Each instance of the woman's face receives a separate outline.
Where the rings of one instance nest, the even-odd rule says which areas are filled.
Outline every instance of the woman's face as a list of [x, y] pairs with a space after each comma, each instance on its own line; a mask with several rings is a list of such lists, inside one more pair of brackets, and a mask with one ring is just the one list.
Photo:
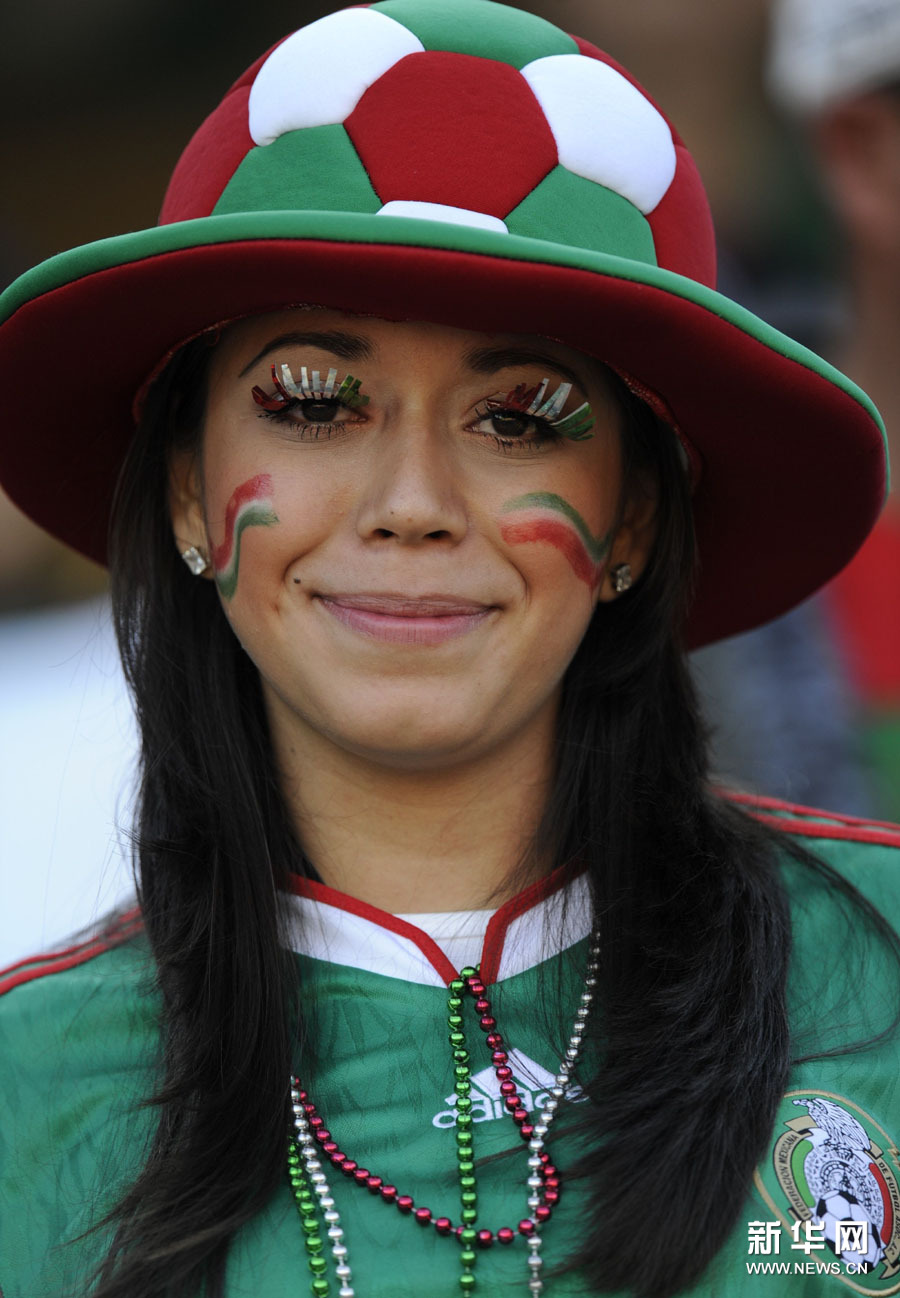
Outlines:
[[470, 758], [552, 725], [561, 680], [599, 600], [613, 598], [608, 568], [626, 560], [638, 575], [649, 543], [651, 505], [623, 501], [619, 414], [599, 366], [565, 346], [533, 336], [480, 334], [431, 324], [406, 324], [305, 308], [251, 319], [231, 327], [213, 354], [200, 462], [183, 453], [173, 466], [173, 522], [179, 548], [194, 544], [210, 556], [224, 612], [259, 672], [276, 741], [300, 746], [315, 739], [395, 767], [432, 768]]

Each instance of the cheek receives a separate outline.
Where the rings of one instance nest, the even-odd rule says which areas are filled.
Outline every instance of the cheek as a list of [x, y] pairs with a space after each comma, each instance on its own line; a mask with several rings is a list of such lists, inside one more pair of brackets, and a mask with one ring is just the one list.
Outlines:
[[[591, 523], [570, 500], [558, 493], [537, 491], [509, 499], [503, 505], [498, 521], [502, 538], [519, 560], [520, 547], [522, 561], [536, 565], [539, 570], [547, 567], [546, 559], [552, 554], [554, 560], [551, 566], [557, 579], [561, 567], [573, 579], [587, 588], [592, 596], [601, 583], [606, 568], [612, 537], [611, 528], [594, 531]], [[528, 559], [529, 550], [522, 547], [534, 547], [535, 559]]]
[[223, 599], [229, 602], [256, 577], [268, 576], [272, 562], [280, 572], [296, 553], [315, 543], [319, 511], [312, 507], [312, 503], [288, 489], [284, 479], [276, 473], [262, 472], [237, 481], [233, 487], [227, 480], [211, 486], [208, 492], [207, 525], [210, 557], [216, 582]]
[[237, 596], [260, 598], [268, 603], [281, 588], [292, 564], [325, 543], [338, 532], [348, 510], [347, 489], [341, 490], [332, 480], [320, 481], [321, 476], [276, 463], [265, 470], [242, 477], [248, 466], [224, 465], [207, 478], [207, 528], [210, 555], [216, 581], [224, 600], [229, 603]]

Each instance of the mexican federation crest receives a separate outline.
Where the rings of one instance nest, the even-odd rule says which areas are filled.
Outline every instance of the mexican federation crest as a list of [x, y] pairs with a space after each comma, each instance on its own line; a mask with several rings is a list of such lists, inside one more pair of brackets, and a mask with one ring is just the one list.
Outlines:
[[827, 1248], [821, 1261], [838, 1259], [841, 1280], [857, 1292], [874, 1295], [900, 1293], [900, 1154], [892, 1138], [866, 1113], [845, 1097], [822, 1091], [790, 1091], [780, 1105], [771, 1160], [758, 1169], [756, 1183], [775, 1214], [796, 1239], [799, 1223], [810, 1223]]

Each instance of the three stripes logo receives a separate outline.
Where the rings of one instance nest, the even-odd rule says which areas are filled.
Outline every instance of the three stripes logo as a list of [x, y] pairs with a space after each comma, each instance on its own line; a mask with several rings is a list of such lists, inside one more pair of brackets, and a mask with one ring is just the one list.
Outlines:
[[[554, 1075], [520, 1051], [514, 1049], [509, 1051], [509, 1066], [525, 1109], [530, 1112], [542, 1109], [549, 1096], [555, 1080]], [[494, 1069], [490, 1066], [471, 1076], [472, 1117], [475, 1123], [502, 1119], [507, 1112]], [[456, 1107], [457, 1095], [453, 1093], [444, 1098], [448, 1108], [435, 1114], [431, 1123], [437, 1128], [449, 1128], [456, 1125], [457, 1115]], [[580, 1087], [573, 1085], [566, 1090], [566, 1100], [577, 1102], [585, 1098]]]

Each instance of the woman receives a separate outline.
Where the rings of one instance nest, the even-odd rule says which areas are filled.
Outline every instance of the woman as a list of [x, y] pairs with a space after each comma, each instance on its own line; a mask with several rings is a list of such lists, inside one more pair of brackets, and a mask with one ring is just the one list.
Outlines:
[[[700, 183], [684, 146], [640, 88], [606, 56], [534, 16], [478, 0], [390, 0], [332, 15], [297, 32], [251, 67], [192, 140], [172, 179], [160, 227], [58, 256], [19, 281], [4, 298], [3, 356], [24, 428], [4, 448], [5, 486], [34, 518], [87, 553], [110, 558], [120, 642], [143, 733], [142, 799], [136, 842], [140, 908], [82, 947], [8, 974], [0, 1019], [8, 1070], [3, 1228], [4, 1293], [127, 1295], [481, 1292], [780, 1293], [752, 1254], [809, 1264], [791, 1292], [812, 1294], [850, 1279], [864, 1292], [896, 1292], [900, 1175], [890, 1133], [899, 1131], [895, 832], [779, 806], [747, 811], [711, 788], [682, 647], [739, 631], [797, 602], [847, 560], [875, 519], [885, 488], [882, 432], [870, 402], [837, 372], [713, 292], [712, 233]], [[54, 337], [52, 394], [20, 381]]]

